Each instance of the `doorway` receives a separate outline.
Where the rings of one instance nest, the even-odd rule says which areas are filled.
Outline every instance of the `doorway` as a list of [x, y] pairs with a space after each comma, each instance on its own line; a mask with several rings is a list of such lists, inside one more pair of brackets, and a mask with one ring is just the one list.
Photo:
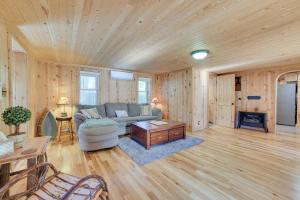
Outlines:
[[234, 128], [235, 126], [235, 89], [236, 81], [235, 74], [229, 74], [217, 75], [212, 73], [209, 75], [208, 102], [209, 100], [208, 109], [208, 120], [209, 124], [214, 124], [225, 127]]
[[[11, 43], [12, 41], [11, 47], [12, 45], [11, 59], [12, 57], [10, 72], [11, 82], [10, 80], [11, 86], [10, 105], [15, 106], [19, 106], [28, 107], [28, 101], [27, 80], [27, 72], [28, 74], [27, 65], [27, 57], [26, 52], [23, 47], [19, 44], [15, 38], [12, 38]], [[23, 132], [27, 132], [28, 130], [28, 124], [22, 124], [20, 128], [22, 133]]]
[[282, 133], [300, 133], [300, 119], [298, 119], [298, 101], [300, 100], [298, 97], [298, 72], [293, 72], [291, 73], [287, 73], [282, 75], [278, 78], [277, 87], [277, 101], [276, 108], [277, 106], [276, 119], [276, 128], [277, 132]]

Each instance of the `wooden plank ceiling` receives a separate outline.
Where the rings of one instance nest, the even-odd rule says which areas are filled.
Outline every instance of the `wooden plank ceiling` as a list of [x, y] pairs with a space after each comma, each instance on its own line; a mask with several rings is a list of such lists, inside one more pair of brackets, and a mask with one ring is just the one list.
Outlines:
[[[270, 63], [300, 62], [300, 0], [182, 0], [0, 0], [0, 14], [11, 32], [15, 34], [22, 44], [32, 51], [40, 59], [69, 64], [77, 64], [135, 70], [147, 72], [158, 73], [176, 70], [193, 66], [198, 66], [212, 70], [226, 71], [260, 66]], [[202, 61], [196, 61], [191, 58], [190, 51], [203, 48], [209, 49], [211, 53], [207, 59]]]

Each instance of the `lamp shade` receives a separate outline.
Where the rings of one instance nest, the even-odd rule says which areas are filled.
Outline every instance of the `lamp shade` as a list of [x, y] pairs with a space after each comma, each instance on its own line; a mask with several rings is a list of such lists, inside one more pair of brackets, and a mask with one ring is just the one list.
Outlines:
[[152, 99], [152, 103], [157, 104], [159, 103], [157, 102], [159, 102], [157, 97], [155, 97]]
[[68, 105], [69, 103], [69, 98], [67, 97], [61, 97], [58, 102], [57, 104], [60, 105]]

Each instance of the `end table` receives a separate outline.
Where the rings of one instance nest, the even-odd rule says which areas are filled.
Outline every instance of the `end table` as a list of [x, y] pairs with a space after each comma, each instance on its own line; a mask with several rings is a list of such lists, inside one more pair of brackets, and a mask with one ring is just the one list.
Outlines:
[[[70, 135], [71, 141], [73, 141], [73, 137], [72, 122], [72, 117], [70, 116], [68, 117], [56, 117], [56, 118], [58, 125], [58, 131], [57, 138], [58, 136], [58, 141], [60, 141], [61, 133], [64, 132], [68, 132]], [[62, 128], [63, 122], [66, 122], [68, 126], [68, 127], [67, 131], [63, 131]]]
[[[44, 137], [37, 137], [28, 139], [25, 144], [23, 148], [15, 149], [14, 153], [10, 155], [3, 157], [0, 158], [0, 188], [4, 186], [9, 180], [9, 177], [17, 174], [23, 171], [24, 170], [22, 170], [15, 172], [11, 172], [11, 163], [14, 162], [21, 160], [27, 159], [27, 168], [30, 168], [34, 166], [47, 161], [46, 150], [51, 138], [47, 136], [42, 136]], [[33, 187], [36, 183], [36, 178], [33, 176], [28, 176], [27, 181], [27, 189], [32, 189]], [[29, 149], [35, 149], [35, 151], [31, 153], [27, 154], [24, 154], [24, 150], [28, 150]], [[33, 174], [38, 174], [37, 170], [30, 173]], [[6, 197], [10, 196], [9, 195], [9, 191], [5, 196]]]

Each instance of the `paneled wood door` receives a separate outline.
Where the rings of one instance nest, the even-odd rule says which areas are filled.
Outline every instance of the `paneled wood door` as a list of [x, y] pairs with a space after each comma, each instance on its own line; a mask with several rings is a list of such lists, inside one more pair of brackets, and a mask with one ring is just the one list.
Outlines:
[[235, 114], [235, 76], [234, 74], [230, 74], [228, 75], [222, 75], [217, 77], [217, 107], [216, 124], [222, 126], [233, 128], [234, 128]]

